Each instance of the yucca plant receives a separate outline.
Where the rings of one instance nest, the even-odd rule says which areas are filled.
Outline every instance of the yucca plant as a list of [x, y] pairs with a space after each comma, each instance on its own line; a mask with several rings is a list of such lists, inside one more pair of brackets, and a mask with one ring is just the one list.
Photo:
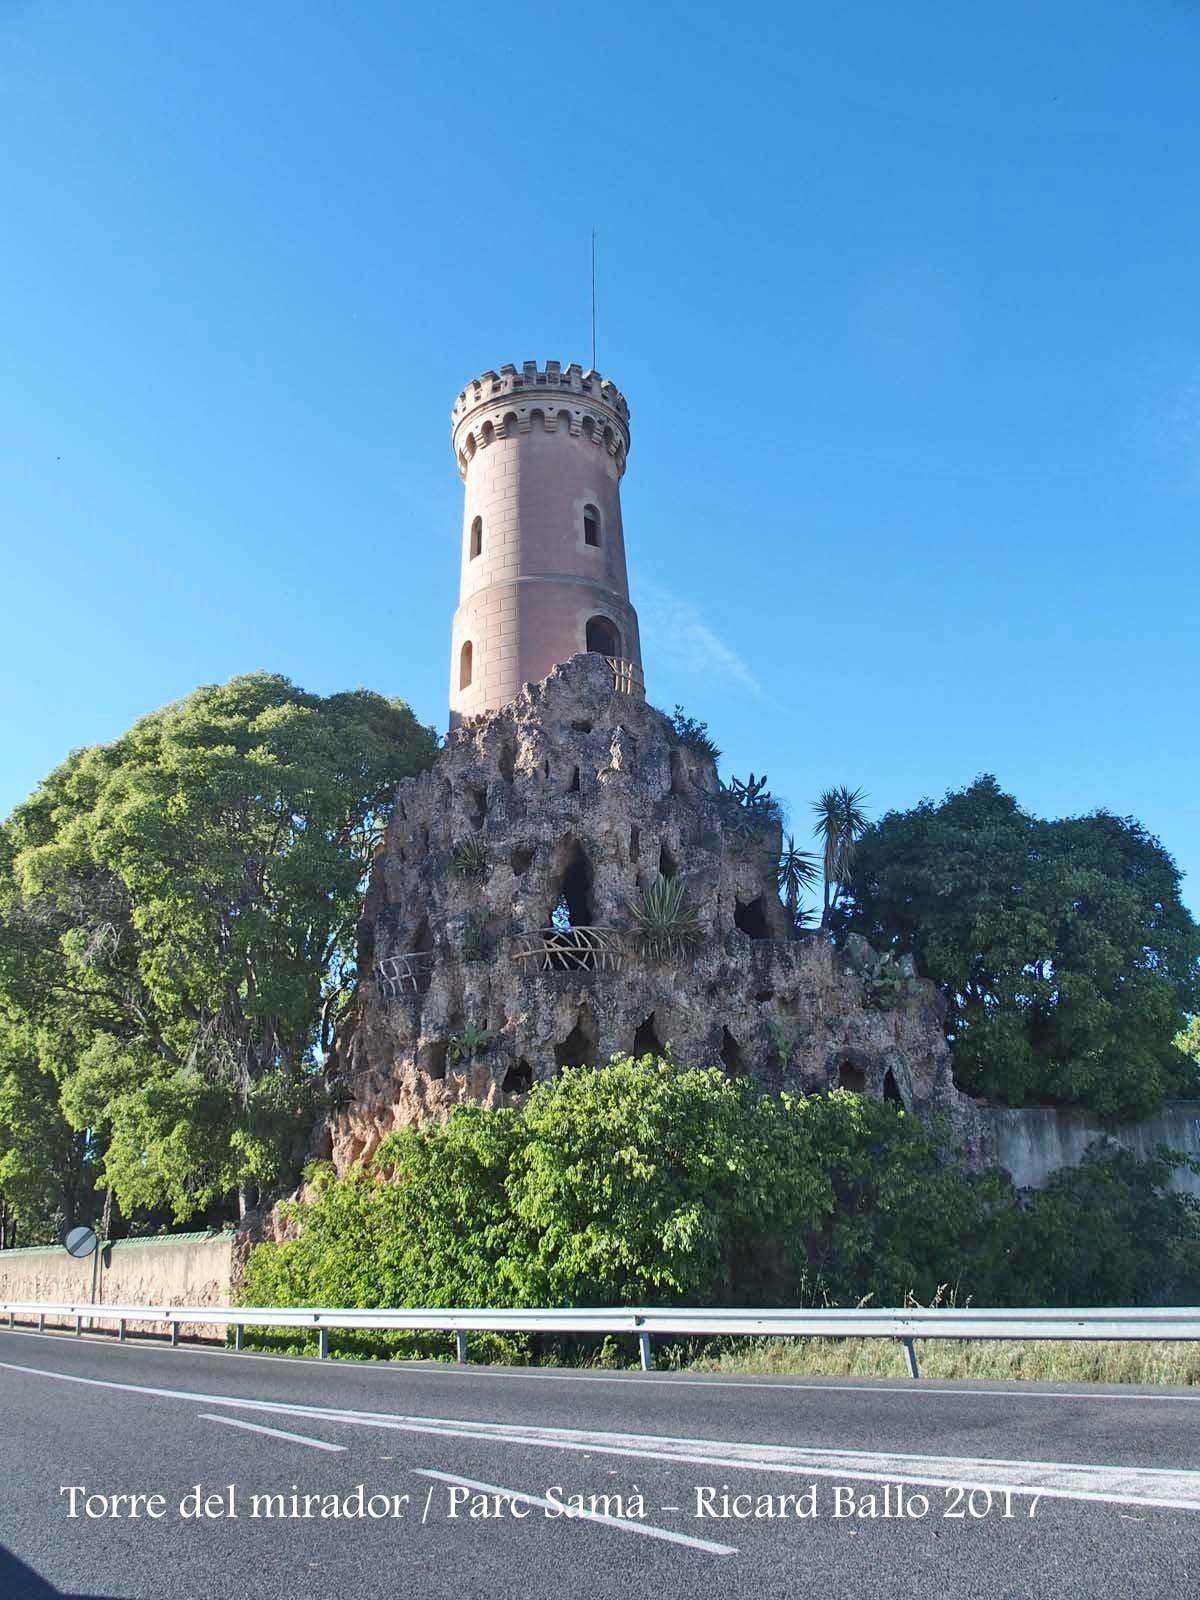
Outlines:
[[645, 891], [627, 904], [635, 923], [635, 934], [643, 955], [652, 960], [683, 956], [691, 952], [700, 942], [702, 930], [700, 920], [688, 905], [683, 880], [676, 878], [666, 879], [660, 872]]
[[849, 882], [858, 841], [870, 824], [862, 804], [866, 797], [863, 790], [840, 786], [823, 791], [812, 807], [818, 820], [813, 832], [822, 845], [824, 876], [824, 900], [822, 927], [828, 926], [833, 905], [839, 894]]
[[452, 870], [459, 876], [471, 879], [483, 878], [487, 872], [487, 860], [486, 849], [482, 839], [478, 834], [469, 834], [453, 846], [451, 858]]
[[799, 901], [802, 891], [815, 887], [821, 882], [821, 864], [813, 853], [796, 849], [793, 836], [788, 833], [784, 849], [779, 856], [776, 868], [778, 887], [784, 898], [790, 926], [797, 928], [803, 926], [808, 914], [800, 911]]

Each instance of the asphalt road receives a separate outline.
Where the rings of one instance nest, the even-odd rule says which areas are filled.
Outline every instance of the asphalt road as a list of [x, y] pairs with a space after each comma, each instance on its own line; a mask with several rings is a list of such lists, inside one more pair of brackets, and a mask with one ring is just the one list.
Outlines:
[[131, 1600], [293, 1600], [419, 1596], [496, 1600], [716, 1597], [996, 1597], [1191, 1597], [1200, 1592], [1200, 1395], [1192, 1391], [1012, 1385], [753, 1379], [310, 1361], [0, 1331], [0, 1598], [65, 1594]]

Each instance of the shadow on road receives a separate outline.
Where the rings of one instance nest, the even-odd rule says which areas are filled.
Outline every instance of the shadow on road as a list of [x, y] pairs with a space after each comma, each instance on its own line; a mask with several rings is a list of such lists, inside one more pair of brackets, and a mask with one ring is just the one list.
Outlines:
[[93, 1595], [65, 1594], [41, 1577], [33, 1570], [0, 1544], [0, 1594], [8, 1600], [106, 1600], [105, 1596]]

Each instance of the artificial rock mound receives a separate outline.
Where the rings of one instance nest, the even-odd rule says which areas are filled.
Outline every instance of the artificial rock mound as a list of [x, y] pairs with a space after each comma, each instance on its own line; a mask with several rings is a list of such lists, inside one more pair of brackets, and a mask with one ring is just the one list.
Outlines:
[[[580, 654], [496, 712], [466, 721], [451, 733], [434, 769], [399, 786], [393, 822], [374, 864], [360, 936], [361, 994], [336, 1043], [335, 1104], [323, 1143], [339, 1169], [371, 1155], [387, 1131], [440, 1116], [466, 1099], [492, 1106], [515, 1103], [532, 1082], [568, 1066], [600, 1064], [617, 1052], [659, 1052], [669, 1044], [676, 1060], [754, 1077], [765, 1089], [813, 1092], [838, 1086], [897, 1099], [914, 1112], [948, 1115], [963, 1159], [976, 1163], [982, 1151], [975, 1106], [954, 1087], [938, 997], [930, 984], [904, 977], [900, 1003], [863, 942], [841, 957], [823, 932], [791, 937], [775, 881], [781, 829], [771, 817], [751, 821], [720, 788], [713, 762], [677, 736], [670, 720], [647, 705], [603, 656]], [[683, 880], [687, 905], [700, 923], [700, 944], [689, 954], [643, 948], [629, 907], [660, 875]]]

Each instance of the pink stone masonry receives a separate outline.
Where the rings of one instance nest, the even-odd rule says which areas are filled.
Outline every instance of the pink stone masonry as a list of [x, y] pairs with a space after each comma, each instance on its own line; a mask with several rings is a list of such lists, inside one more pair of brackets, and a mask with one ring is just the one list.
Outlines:
[[465, 485], [460, 602], [453, 621], [450, 681], [451, 724], [499, 708], [575, 654], [592, 649], [641, 665], [637, 617], [629, 601], [619, 490], [630, 442], [628, 405], [613, 383], [574, 364], [526, 362], [520, 372], [512, 364], [483, 374], [464, 389], [452, 411], [454, 450]]

